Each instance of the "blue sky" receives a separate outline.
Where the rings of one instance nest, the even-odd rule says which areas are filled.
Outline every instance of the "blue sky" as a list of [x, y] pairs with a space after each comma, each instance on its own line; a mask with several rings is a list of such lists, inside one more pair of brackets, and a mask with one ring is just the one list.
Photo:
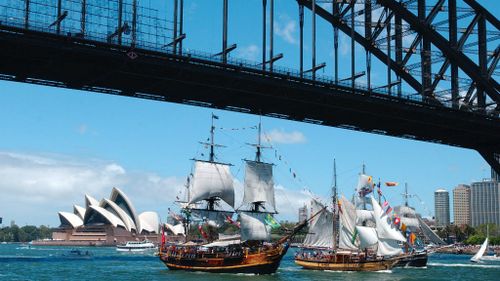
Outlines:
[[[139, 211], [153, 210], [159, 212], [163, 221], [192, 166], [191, 158], [200, 156], [206, 149], [197, 143], [209, 137], [210, 116], [212, 112], [218, 115], [216, 141], [229, 147], [217, 151], [218, 160], [233, 163], [232, 172], [240, 183], [243, 179], [242, 158], [253, 158], [255, 152], [244, 143], [255, 141], [257, 132], [247, 128], [258, 124], [259, 117], [251, 115], [190, 106], [114, 96], [71, 90], [0, 81], [0, 192], [0, 214], [4, 219], [4, 224], [14, 219], [18, 224], [41, 224], [58, 225], [57, 211], [71, 211], [73, 204], [83, 205], [84, 194], [88, 193], [99, 199], [108, 196], [113, 186], [121, 187], [132, 199]], [[433, 191], [438, 188], [452, 189], [458, 184], [481, 180], [490, 176], [490, 168], [475, 151], [433, 144], [263, 117], [263, 130], [282, 160], [275, 158], [275, 150], [265, 151], [265, 159], [276, 163], [276, 178], [279, 218], [296, 220], [298, 207], [308, 200], [304, 188], [319, 196], [327, 198], [332, 181], [332, 159], [337, 159], [338, 185], [341, 193], [351, 196], [362, 164], [366, 164], [368, 174], [385, 181], [396, 181], [401, 183], [399, 187], [385, 188], [384, 192], [392, 205], [400, 204], [404, 181], [409, 183], [410, 193], [417, 193], [425, 203], [411, 202], [425, 217], [434, 212]], [[186, 1], [186, 48], [217, 53], [220, 48], [220, 8], [214, 8], [211, 1]], [[238, 48], [232, 56], [259, 61], [261, 56], [260, 41], [261, 18], [254, 15], [260, 15], [261, 1], [230, 2], [230, 21], [236, 22], [230, 29], [229, 43], [238, 43]], [[298, 69], [298, 36], [297, 7], [294, 1], [276, 1], [276, 19], [275, 53], [284, 52], [286, 57], [279, 64]], [[318, 19], [318, 62], [331, 61], [331, 33], [323, 40], [327, 25]], [[385, 70], [376, 67], [373, 79], [385, 77]], [[310, 59], [306, 55], [306, 66]], [[331, 72], [329, 65], [325, 72]], [[290, 169], [297, 174], [292, 176]]]

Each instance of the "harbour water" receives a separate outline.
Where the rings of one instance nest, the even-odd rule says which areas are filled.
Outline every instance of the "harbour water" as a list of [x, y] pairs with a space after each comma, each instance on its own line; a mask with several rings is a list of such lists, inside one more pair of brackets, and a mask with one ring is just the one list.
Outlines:
[[[280, 280], [300, 281], [311, 280], [319, 281], [326, 280], [468, 280], [497, 280], [500, 273], [500, 263], [473, 264], [469, 262], [470, 256], [462, 255], [435, 254], [430, 256], [427, 268], [398, 268], [391, 271], [353, 273], [304, 270], [294, 265], [293, 258], [295, 250], [291, 249], [284, 258], [277, 273], [272, 275], [264, 276], [197, 273], [191, 273], [179, 271], [169, 271], [152, 253], [121, 253], [112, 248], [103, 248], [83, 247], [77, 248], [83, 255], [68, 254], [74, 248], [68, 247], [50, 247], [30, 246], [15, 244], [1, 244], [0, 249], [0, 280], [121, 280], [164, 280], [175, 281], [180, 280], [207, 281], [224, 279], [241, 281]], [[88, 251], [90, 255], [84, 255]]]

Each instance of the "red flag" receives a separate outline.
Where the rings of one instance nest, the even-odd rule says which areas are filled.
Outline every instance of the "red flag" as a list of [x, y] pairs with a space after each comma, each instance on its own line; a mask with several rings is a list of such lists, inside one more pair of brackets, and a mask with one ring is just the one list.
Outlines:
[[392, 207], [389, 206], [386, 211], [386, 214], [388, 214], [392, 211]]
[[396, 182], [385, 182], [385, 185], [388, 186], [396, 186], [399, 184]]
[[203, 238], [208, 239], [208, 237], [207, 233], [203, 231], [201, 224], [199, 227], [198, 225], [198, 230], [199, 230]]
[[164, 243], [165, 245], [166, 239], [164, 229], [164, 225], [162, 225], [162, 229], [161, 244], [163, 249]]

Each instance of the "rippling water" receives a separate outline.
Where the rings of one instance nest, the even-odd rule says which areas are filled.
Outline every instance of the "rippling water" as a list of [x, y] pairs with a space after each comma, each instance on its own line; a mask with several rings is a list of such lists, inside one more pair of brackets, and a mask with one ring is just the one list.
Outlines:
[[462, 256], [438, 254], [430, 256], [427, 268], [398, 268], [391, 271], [373, 272], [358, 272], [308, 271], [295, 266], [293, 260], [293, 249], [285, 256], [277, 273], [272, 275], [264, 276], [222, 274], [192, 273], [177, 271], [169, 271], [153, 254], [133, 253], [119, 253], [113, 248], [97, 248], [81, 247], [77, 249], [91, 252], [91, 257], [80, 258], [70, 257], [66, 254], [73, 248], [67, 247], [45, 247], [35, 246], [30, 248], [14, 244], [0, 245], [0, 280], [122, 280], [186, 280], [207, 281], [224, 279], [229, 280], [253, 281], [268, 280], [313, 280], [317, 281], [328, 280], [449, 280], [499, 280], [500, 272], [500, 263], [473, 264], [469, 262], [470, 256]]

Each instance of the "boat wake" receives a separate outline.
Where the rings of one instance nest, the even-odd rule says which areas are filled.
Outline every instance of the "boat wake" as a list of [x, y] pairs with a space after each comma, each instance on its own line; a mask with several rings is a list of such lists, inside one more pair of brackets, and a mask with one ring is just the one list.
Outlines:
[[375, 271], [373, 272], [380, 273], [392, 273], [392, 270], [381, 270], [377, 271]]
[[432, 266], [451, 267], [465, 267], [482, 268], [500, 268], [500, 265], [479, 264], [454, 264], [436, 263], [428, 263], [428, 265]]

